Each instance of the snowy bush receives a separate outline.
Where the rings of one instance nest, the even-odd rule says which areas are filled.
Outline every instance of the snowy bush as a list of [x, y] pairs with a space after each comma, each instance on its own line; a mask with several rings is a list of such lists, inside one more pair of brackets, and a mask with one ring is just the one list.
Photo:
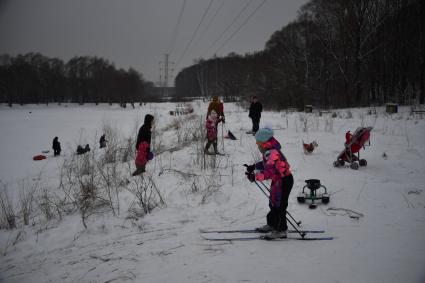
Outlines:
[[14, 206], [8, 194], [8, 192], [6, 184], [1, 183], [0, 194], [0, 228], [12, 229], [16, 228], [16, 215]]
[[19, 184], [19, 193], [20, 213], [21, 213], [24, 224], [25, 225], [29, 225], [29, 220], [31, 215], [33, 211], [33, 207], [35, 195], [38, 187], [38, 179], [34, 182], [29, 183], [25, 180], [21, 180]]
[[351, 111], [349, 109], [348, 111], [347, 109], [345, 118], [348, 119], [352, 119], [353, 117], [353, 115]]
[[166, 205], [152, 177], [147, 175], [142, 175], [139, 177], [137, 177], [131, 180], [130, 184], [127, 186], [127, 190], [133, 194], [135, 199], [129, 208], [129, 213], [134, 215], [140, 217], [151, 212], [155, 208], [159, 206]]
[[325, 116], [324, 125], [325, 123], [324, 130], [326, 132], [332, 132], [334, 131], [333, 127], [334, 123], [334, 119], [331, 117], [327, 116], [326, 118]]

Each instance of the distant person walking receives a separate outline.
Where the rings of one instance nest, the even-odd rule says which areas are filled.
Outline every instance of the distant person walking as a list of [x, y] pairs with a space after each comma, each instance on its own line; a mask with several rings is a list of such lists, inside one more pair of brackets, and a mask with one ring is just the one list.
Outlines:
[[54, 152], [54, 156], [59, 156], [61, 151], [61, 146], [59, 140], [58, 142], [58, 137], [55, 137], [53, 140], [52, 148]]
[[137, 139], [136, 144], [136, 148], [137, 152], [135, 162], [136, 167], [136, 171], [131, 175], [135, 176], [145, 172], [145, 168], [147, 161], [153, 159], [153, 154], [150, 150], [151, 136], [152, 125], [153, 127], [154, 116], [147, 114], [144, 119], [144, 123], [139, 130]]
[[261, 116], [262, 108], [262, 104], [259, 102], [257, 97], [256, 96], [252, 96], [251, 99], [251, 104], [249, 110], [249, 116], [252, 120], [252, 134], [255, 135], [259, 128], [259, 125]]
[[100, 146], [100, 148], [104, 148], [106, 147], [106, 143], [107, 141], [104, 133], [100, 138], [99, 142]]

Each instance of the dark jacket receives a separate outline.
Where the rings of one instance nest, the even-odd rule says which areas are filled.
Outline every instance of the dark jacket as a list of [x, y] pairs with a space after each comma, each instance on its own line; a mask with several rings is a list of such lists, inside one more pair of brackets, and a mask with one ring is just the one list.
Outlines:
[[262, 106], [262, 104], [258, 101], [254, 103], [254, 102], [251, 103], [249, 111], [249, 117], [253, 119], [257, 119], [261, 118]]
[[152, 115], [148, 114], [146, 115], [145, 116], [144, 123], [139, 130], [136, 143], [136, 151], [138, 148], [140, 143], [144, 141], [148, 143], [150, 146], [151, 138], [151, 132], [152, 122], [154, 118]]
[[53, 150], [57, 151], [61, 151], [60, 141], [59, 143], [58, 138], [59, 137], [55, 137], [53, 141], [52, 148]]
[[218, 115], [219, 118], [224, 117], [224, 108], [223, 103], [219, 100], [218, 96], [214, 96], [212, 101], [209, 104], [206, 117], [207, 119], [209, 115], [210, 115], [212, 110], [216, 110], [215, 111]]

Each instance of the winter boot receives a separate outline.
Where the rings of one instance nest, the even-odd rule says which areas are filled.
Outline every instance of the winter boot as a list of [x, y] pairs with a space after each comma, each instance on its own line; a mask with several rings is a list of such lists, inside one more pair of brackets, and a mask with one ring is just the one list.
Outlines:
[[217, 148], [217, 143], [213, 143], [214, 151], [215, 154], [220, 154], [220, 153]]
[[287, 238], [287, 232], [285, 231], [272, 231], [268, 233], [264, 236], [264, 239], [269, 240], [278, 239]]
[[132, 176], [136, 176], [141, 174], [147, 171], [145, 171], [145, 166], [142, 166], [138, 168], [137, 167], [136, 172], [135, 170], [132, 174]]
[[208, 142], [207, 143], [204, 149], [204, 154], [210, 154], [208, 150], [211, 144], [212, 143]]
[[270, 232], [274, 230], [273, 227], [270, 226], [266, 224], [267, 225], [264, 225], [255, 229], [255, 230], [259, 232], [264, 233]]

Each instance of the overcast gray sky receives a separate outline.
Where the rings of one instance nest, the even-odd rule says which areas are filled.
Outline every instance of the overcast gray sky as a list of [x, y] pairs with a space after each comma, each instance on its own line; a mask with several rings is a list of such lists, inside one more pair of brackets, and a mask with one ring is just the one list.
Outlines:
[[[164, 53], [170, 52], [170, 61], [178, 63], [174, 75], [182, 68], [192, 64], [194, 59], [211, 57], [215, 54], [222, 56], [232, 52], [241, 54], [261, 50], [273, 32], [280, 29], [288, 23], [296, 19], [298, 9], [308, 1], [304, 0], [120, 0], [0, 0], [0, 53], [15, 55], [30, 52], [39, 52], [49, 57], [57, 57], [68, 61], [72, 56], [95, 55], [107, 59], [120, 68], [132, 67], [143, 74], [146, 79], [157, 82], [160, 76], [159, 62], [164, 60]], [[183, 15], [178, 25], [179, 14], [184, 5]], [[204, 20], [193, 36], [204, 14]], [[232, 22], [235, 23], [223, 33]]]

